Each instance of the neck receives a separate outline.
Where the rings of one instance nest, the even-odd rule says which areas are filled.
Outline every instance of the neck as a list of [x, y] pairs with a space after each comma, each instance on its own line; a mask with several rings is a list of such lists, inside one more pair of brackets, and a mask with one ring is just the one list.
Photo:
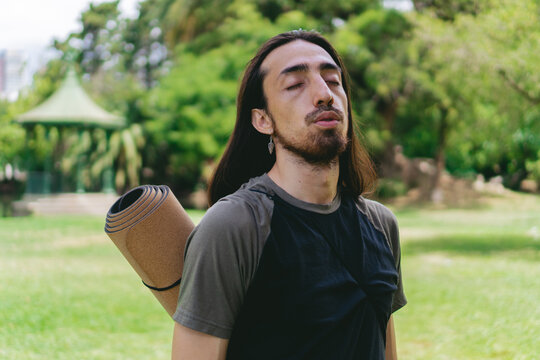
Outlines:
[[292, 196], [303, 201], [316, 204], [327, 204], [333, 201], [337, 193], [337, 187], [339, 176], [339, 159], [337, 158], [328, 164], [318, 165], [309, 164], [302, 159], [292, 154], [287, 154], [287, 156], [278, 156], [281, 154], [276, 154], [276, 161], [273, 167], [268, 173], [269, 177], [279, 186]]

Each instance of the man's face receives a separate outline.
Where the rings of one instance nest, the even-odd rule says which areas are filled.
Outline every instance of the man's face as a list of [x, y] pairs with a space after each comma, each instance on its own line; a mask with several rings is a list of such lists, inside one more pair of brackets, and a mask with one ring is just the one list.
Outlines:
[[265, 73], [263, 88], [267, 103], [266, 112], [273, 123], [273, 134], [278, 152], [280, 147], [302, 158], [310, 164], [326, 164], [337, 158], [347, 147], [348, 114], [347, 109], [347, 97], [342, 85], [341, 70], [328, 53], [322, 48], [312, 43], [301, 40], [296, 40], [273, 50], [262, 63], [261, 68]]

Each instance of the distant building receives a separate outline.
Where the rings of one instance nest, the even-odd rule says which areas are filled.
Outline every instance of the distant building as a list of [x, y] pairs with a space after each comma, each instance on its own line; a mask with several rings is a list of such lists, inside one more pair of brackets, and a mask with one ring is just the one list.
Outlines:
[[29, 85], [27, 78], [28, 78], [26, 66], [26, 56], [24, 52], [20, 50], [2, 50], [0, 53], [0, 97], [9, 99], [10, 100], [15, 100], [18, 96], [20, 90], [25, 86]]
[[5, 90], [6, 86], [5, 70], [6, 64], [6, 51], [4, 50], [0, 50], [0, 94], [3, 94]]
[[44, 48], [38, 46], [34, 46], [20, 50], [4, 49], [0, 49], [0, 99], [7, 99], [11, 101], [16, 100], [23, 88], [27, 88], [31, 86], [33, 81], [33, 75], [45, 66], [52, 59], [58, 57], [58, 51], [49, 47]]

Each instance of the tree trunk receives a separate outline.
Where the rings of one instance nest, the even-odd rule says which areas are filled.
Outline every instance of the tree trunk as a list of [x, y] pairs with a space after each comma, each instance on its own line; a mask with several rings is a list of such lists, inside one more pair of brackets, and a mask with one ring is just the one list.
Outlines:
[[437, 150], [435, 156], [436, 170], [432, 180], [432, 185], [430, 197], [432, 202], [437, 203], [444, 201], [444, 196], [442, 186], [442, 175], [445, 169], [445, 151], [447, 139], [448, 125], [448, 120], [447, 118], [448, 112], [446, 109], [442, 109], [442, 114], [438, 130], [438, 139]]
[[390, 136], [385, 142], [384, 148], [381, 161], [380, 172], [381, 177], [394, 177], [398, 169], [396, 169], [395, 159], [394, 142], [392, 138], [392, 135], [394, 131], [395, 118], [396, 116], [398, 106], [397, 99], [392, 99], [384, 108], [381, 113], [384, 121], [384, 130], [386, 130]]

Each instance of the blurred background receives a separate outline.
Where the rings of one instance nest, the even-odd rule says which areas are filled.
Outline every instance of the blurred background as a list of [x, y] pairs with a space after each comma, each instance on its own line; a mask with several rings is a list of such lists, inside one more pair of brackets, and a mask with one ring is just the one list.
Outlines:
[[[319, 31], [338, 49], [349, 71], [353, 89], [351, 100], [357, 127], [375, 161], [380, 178], [373, 197], [392, 207], [401, 223], [405, 285], [410, 304], [395, 315], [401, 357], [408, 359], [534, 359], [540, 334], [540, 80], [540, 3], [536, 0], [207, 0], [37, 1], [25, 0], [0, 3], [0, 195], [4, 219], [0, 219], [2, 291], [0, 302], [0, 352], [5, 358], [168, 358], [170, 323], [149, 292], [139, 287], [133, 272], [101, 232], [105, 211], [118, 195], [139, 184], [168, 184], [185, 207], [205, 210], [207, 181], [226, 144], [235, 122], [235, 97], [245, 65], [264, 41], [278, 33], [300, 28]], [[64, 217], [83, 208], [102, 217]], [[189, 213], [197, 220], [204, 212], [194, 210]], [[34, 213], [34, 217], [6, 218]]]
[[[48, 11], [32, 10], [32, 1], [11, 3], [1, 15], [12, 23], [4, 22], [0, 56], [0, 180], [15, 186], [4, 186], [4, 192], [41, 192], [44, 172], [51, 178], [44, 192], [99, 191], [113, 187], [118, 194], [141, 183], [168, 184], [187, 205], [205, 207], [204, 195], [192, 196], [206, 186], [206, 182], [231, 133], [235, 118], [235, 96], [243, 69], [260, 44], [273, 35], [291, 29], [315, 29], [325, 34], [340, 52], [348, 68], [353, 84], [352, 102], [358, 126], [377, 163], [381, 178], [378, 196], [389, 197], [409, 194], [419, 200], [458, 202], [470, 196], [469, 189], [485, 182], [515, 190], [537, 192], [540, 178], [540, 32], [537, 1], [487, 1], [461, 0], [393, 1], [361, 0], [326, 1], [262, 0], [211, 1], [165, 0], [94, 2], [64, 2], [57, 0], [49, 5], [34, 3]], [[21, 116], [39, 106], [59, 88], [71, 67], [85, 92], [100, 108], [123, 119], [111, 129], [86, 119], [73, 122]], [[62, 24], [65, 30], [49, 29], [44, 24]]]

